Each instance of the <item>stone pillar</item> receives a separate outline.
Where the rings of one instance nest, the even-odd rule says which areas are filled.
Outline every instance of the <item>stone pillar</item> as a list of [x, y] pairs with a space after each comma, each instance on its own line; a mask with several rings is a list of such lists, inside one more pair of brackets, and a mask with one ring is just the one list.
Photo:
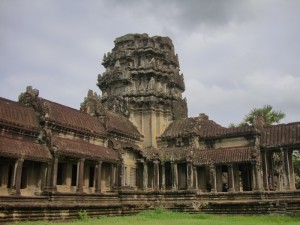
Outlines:
[[121, 160], [121, 187], [124, 187], [125, 185], [126, 174], [125, 173], [125, 167], [124, 162], [125, 161]]
[[255, 171], [255, 167], [254, 169], [255, 165], [254, 163], [251, 163], [251, 189], [252, 191], [256, 190], [256, 184]]
[[111, 173], [110, 186], [111, 190], [114, 190], [115, 186], [115, 165], [113, 164], [111, 164]]
[[194, 187], [197, 191], [198, 189], [198, 175], [197, 168], [195, 165], [193, 168], [193, 177], [194, 183], [193, 181], [194, 185]]
[[234, 179], [234, 187], [235, 191], [236, 191], [240, 192], [241, 190], [240, 180], [241, 178], [240, 176], [239, 165], [233, 165]]
[[261, 189], [261, 179], [259, 166], [257, 162], [255, 162], [251, 164], [251, 168], [252, 174], [251, 172], [252, 178], [252, 190], [256, 191], [260, 191]]
[[284, 176], [285, 184], [284, 189], [286, 190], [290, 190], [290, 167], [288, 151], [287, 149], [281, 149], [281, 152], [283, 156], [284, 168]]
[[83, 192], [83, 186], [84, 170], [84, 165], [85, 159], [80, 159], [78, 162], [77, 166], [78, 168], [78, 172], [77, 176], [78, 180], [77, 181], [77, 185], [76, 192]]
[[296, 189], [295, 182], [294, 166], [293, 165], [293, 151], [291, 150], [292, 151], [288, 151], [288, 157], [290, 172], [290, 186], [292, 190], [295, 190]]
[[46, 183], [45, 191], [50, 192], [56, 192], [57, 190], [57, 179], [58, 161], [58, 156], [54, 154], [53, 157], [52, 161], [49, 161], [47, 167], [47, 185]]
[[148, 186], [148, 166], [146, 161], [144, 161], [143, 164], [143, 189], [146, 190], [147, 190]]
[[122, 164], [118, 163], [116, 165], [116, 173], [115, 177], [116, 175], [115, 185], [119, 191], [119, 189], [121, 184], [121, 178], [122, 178], [121, 174], [122, 172], [121, 165]]
[[178, 188], [178, 176], [177, 163], [176, 163], [173, 161], [171, 161], [171, 167], [172, 183], [172, 190], [177, 190]]
[[187, 162], [187, 189], [192, 189], [193, 185], [193, 169], [192, 164], [191, 162]]
[[100, 161], [99, 160], [97, 167], [97, 174], [96, 183], [96, 187], [95, 192], [97, 193], [101, 193], [101, 183], [102, 167], [102, 163], [104, 162]]
[[44, 189], [44, 188], [46, 185], [47, 172], [47, 168], [46, 163], [40, 163], [40, 162], [36, 164], [38, 169], [37, 173], [36, 174], [37, 176], [35, 180], [36, 180], [36, 191], [34, 192], [39, 193]]
[[213, 165], [210, 165], [210, 174], [211, 188], [211, 192], [217, 192], [217, 188], [216, 173], [216, 169], [215, 165], [211, 164]]
[[22, 170], [23, 166], [24, 158], [19, 158], [17, 161], [16, 175], [15, 178], [15, 195], [19, 195], [22, 193], [20, 192], [21, 186]]
[[265, 191], [269, 191], [269, 181], [268, 166], [267, 154], [266, 151], [263, 151], [262, 154], [262, 161], [263, 177], [263, 186]]
[[165, 190], [166, 186], [165, 177], [165, 165], [163, 161], [161, 164], [161, 172], [162, 180], [161, 189], [164, 190]]
[[15, 188], [15, 184], [16, 178], [15, 180], [18, 163], [18, 160], [16, 160], [14, 164], [14, 165], [11, 178], [8, 182], [10, 182], [10, 188], [13, 189]]
[[159, 162], [157, 161], [152, 162], [154, 163], [154, 189], [157, 190], [159, 189]]
[[228, 191], [231, 192], [235, 192], [235, 187], [234, 183], [235, 185], [234, 176], [234, 169], [232, 164], [228, 164], [230, 165], [227, 165], [228, 173]]
[[263, 190], [263, 182], [261, 169], [261, 165], [257, 163], [255, 167], [256, 175], [258, 190], [261, 191]]

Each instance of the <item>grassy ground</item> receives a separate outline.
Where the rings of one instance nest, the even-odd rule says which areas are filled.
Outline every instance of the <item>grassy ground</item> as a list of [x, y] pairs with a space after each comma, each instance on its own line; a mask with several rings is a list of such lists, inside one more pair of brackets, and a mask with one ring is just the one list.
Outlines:
[[16, 224], [20, 225], [142, 225], [209, 225], [271, 225], [275, 224], [277, 225], [281, 224], [298, 225], [300, 224], [300, 215], [294, 216], [280, 216], [276, 215], [260, 216], [222, 216], [210, 215], [198, 214], [194, 215], [172, 212], [159, 209], [152, 211], [146, 211], [134, 216], [112, 217], [103, 217], [92, 219], [87, 217], [83, 211], [80, 215], [80, 219], [76, 221], [70, 222], [66, 222], [54, 223], [41, 221], [39, 222], [22, 222]]

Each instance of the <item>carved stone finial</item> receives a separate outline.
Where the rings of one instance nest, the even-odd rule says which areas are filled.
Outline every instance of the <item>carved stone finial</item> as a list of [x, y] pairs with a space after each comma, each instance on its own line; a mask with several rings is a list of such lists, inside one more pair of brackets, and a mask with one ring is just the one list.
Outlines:
[[254, 127], [260, 130], [261, 129], [263, 129], [265, 125], [265, 120], [262, 114], [259, 114], [255, 119], [254, 123]]
[[210, 118], [204, 113], [200, 113], [199, 115], [199, 119], [202, 121], [206, 121]]
[[86, 96], [90, 97], [93, 97], [94, 94], [92, 90], [90, 88], [88, 91], [88, 95]]
[[94, 92], [91, 90], [89, 90], [87, 95], [88, 96], [84, 98], [84, 102], [81, 103], [80, 110], [89, 114], [93, 116], [100, 116], [105, 114], [105, 110], [103, 105], [101, 103], [100, 95], [99, 97], [96, 92]]
[[27, 90], [19, 95], [19, 102], [20, 102], [26, 105], [27, 106], [31, 106], [35, 104], [36, 103], [39, 96], [39, 90], [37, 89], [33, 89], [32, 86], [27, 86], [26, 89]]

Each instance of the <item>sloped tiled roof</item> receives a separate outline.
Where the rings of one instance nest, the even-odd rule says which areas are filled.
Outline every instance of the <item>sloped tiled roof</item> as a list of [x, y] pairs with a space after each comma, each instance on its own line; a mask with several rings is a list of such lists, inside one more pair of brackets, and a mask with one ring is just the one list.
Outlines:
[[300, 122], [295, 122], [297, 123], [282, 124], [269, 126], [264, 128], [262, 131], [261, 140], [261, 145], [264, 147], [273, 147], [296, 146], [300, 147]]
[[185, 118], [176, 120], [171, 123], [167, 128], [162, 135], [162, 137], [172, 137], [183, 136], [191, 134], [201, 134], [201, 128], [203, 133], [204, 128], [206, 133], [211, 132], [215, 130], [221, 129], [225, 129], [223, 127], [211, 120], [202, 120], [197, 117], [193, 117], [189, 118]]
[[196, 164], [201, 164], [201, 165], [205, 164], [216, 163], [227, 163], [246, 162], [250, 162], [254, 160], [255, 160], [255, 154], [252, 154], [256, 152], [256, 151], [255, 147], [232, 147], [230, 148], [211, 149], [209, 150], [196, 151], [193, 159]]
[[54, 123], [65, 127], [82, 131], [92, 133], [103, 135], [107, 134], [106, 133], [104, 126], [99, 119], [96, 118], [88, 114], [83, 112], [63, 105], [43, 99], [41, 99], [43, 105], [46, 107], [48, 115], [47, 114], [46, 120], [50, 121]]
[[194, 149], [190, 147], [182, 148], [160, 148], [162, 149], [146, 148], [143, 154], [149, 159], [153, 159], [158, 158], [165, 161], [174, 160], [176, 161], [185, 160], [188, 158], [192, 160], [195, 164], [200, 165], [207, 165], [212, 163], [217, 164], [231, 163], [242, 162], [250, 162], [255, 160], [256, 153], [256, 149], [252, 146], [253, 147], [238, 147], [224, 148], [204, 150]]
[[223, 127], [212, 120], [210, 120], [207, 118], [202, 119], [199, 117], [193, 117], [191, 118], [187, 118], [176, 120], [172, 122], [161, 136], [164, 137], [174, 137], [190, 135], [198, 135], [203, 138], [207, 138], [224, 137], [249, 134], [250, 133], [259, 132], [255, 128], [250, 126], [231, 128], [227, 128]]
[[119, 114], [112, 112], [107, 111], [106, 113], [105, 113], [108, 118], [106, 127], [109, 132], [115, 132], [127, 135], [135, 138], [139, 138], [142, 136], [135, 125], [127, 118]]
[[142, 152], [142, 155], [148, 159], [152, 160], [153, 159], [162, 159], [164, 155], [163, 155], [164, 153], [162, 149], [160, 148], [146, 147], [148, 148], [144, 148]]
[[40, 144], [30, 141], [28, 141], [1, 136], [0, 137], [0, 155], [5, 157], [18, 158], [24, 157], [25, 160], [42, 161], [49, 161], [52, 157], [49, 150], [48, 149], [45, 145]]
[[120, 141], [113, 140], [112, 143], [113, 141], [114, 148], [116, 148], [120, 147], [124, 149], [125, 148], [130, 148], [135, 150], [140, 151], [141, 148], [136, 144], [131, 141], [129, 143], [127, 140], [127, 142], [119, 140]]
[[11, 125], [17, 126], [23, 129], [36, 130], [39, 128], [39, 121], [38, 117], [33, 109], [26, 106], [20, 103], [9, 100], [8, 99], [0, 98], [0, 123], [5, 123]]
[[118, 160], [118, 153], [112, 149], [106, 147], [95, 145], [83, 140], [76, 140], [58, 137], [53, 135], [52, 139], [53, 145], [58, 148], [57, 149], [58, 153], [67, 156], [79, 158], [84, 158], [94, 160], [103, 160], [114, 161]]
[[250, 134], [255, 134], [260, 132], [252, 126], [247, 126], [230, 128], [219, 127], [207, 126], [205, 127], [200, 127], [199, 135], [204, 138], [225, 137], [240, 136]]

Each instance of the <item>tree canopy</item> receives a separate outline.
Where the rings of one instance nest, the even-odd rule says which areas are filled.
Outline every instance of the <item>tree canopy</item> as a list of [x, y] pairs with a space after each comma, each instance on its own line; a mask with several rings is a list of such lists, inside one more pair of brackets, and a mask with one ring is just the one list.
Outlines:
[[281, 111], [277, 111], [272, 109], [274, 108], [270, 105], [265, 105], [261, 108], [253, 108], [250, 112], [249, 114], [245, 115], [245, 116], [242, 122], [236, 125], [236, 124], [231, 123], [229, 126], [230, 127], [237, 127], [250, 125], [254, 125], [254, 123], [257, 117], [260, 115], [263, 117], [266, 125], [271, 125], [275, 123], [279, 123], [285, 116], [285, 115], [286, 114]]

